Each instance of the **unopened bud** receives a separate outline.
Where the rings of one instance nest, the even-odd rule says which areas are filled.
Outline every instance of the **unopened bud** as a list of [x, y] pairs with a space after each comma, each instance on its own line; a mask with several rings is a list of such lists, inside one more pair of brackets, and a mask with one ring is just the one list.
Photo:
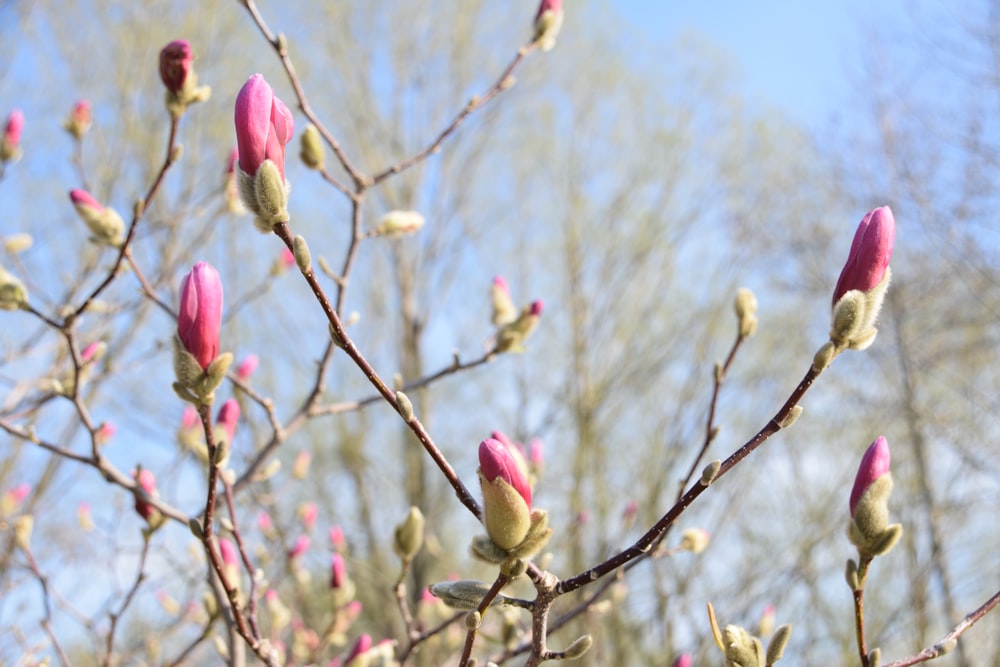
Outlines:
[[779, 424], [779, 428], [786, 429], [794, 424], [802, 413], [804, 409], [799, 405], [794, 405], [787, 415], [783, 418]]
[[718, 474], [721, 467], [721, 460], [715, 460], [706, 465], [702, 472], [700, 482], [702, 486], [709, 486], [714, 480]]
[[266, 159], [260, 166], [254, 178], [254, 190], [258, 207], [260, 222], [258, 229], [264, 230], [265, 227], [284, 222], [288, 222], [289, 216], [287, 209], [287, 192], [284, 180], [280, 171], [273, 161]]
[[395, 528], [393, 547], [397, 555], [405, 561], [411, 560], [421, 548], [423, 540], [424, 516], [418, 507], [412, 506], [409, 511], [404, 521]]
[[394, 210], [383, 215], [376, 229], [377, 233], [386, 236], [390, 238], [394, 238], [417, 232], [425, 223], [425, 219], [423, 215], [416, 211], [406, 210]]
[[28, 294], [26, 289], [22, 282], [13, 275], [0, 267], [0, 310], [15, 310], [20, 309], [27, 305], [28, 301]]
[[405, 422], [410, 422], [414, 417], [414, 411], [411, 401], [405, 393], [401, 391], [396, 391], [395, 396], [400, 415], [401, 415]]
[[744, 337], [751, 336], [755, 333], [758, 321], [755, 314], [758, 306], [757, 300], [753, 292], [747, 288], [740, 288], [737, 292], [736, 298], [734, 304], [734, 309], [738, 318], [739, 334]]
[[860, 585], [858, 571], [856, 562], [852, 559], [848, 559], [845, 571], [845, 579], [849, 587], [853, 591], [859, 590]]
[[867, 655], [868, 661], [868, 667], [879, 667], [881, 658], [881, 653], [880, 648], [875, 648]]
[[311, 270], [311, 255], [307, 244], [305, 240], [301, 235], [297, 235], [293, 241], [293, 253], [296, 264], [303, 274], [308, 274]]
[[482, 620], [482, 615], [477, 609], [467, 614], [465, 618], [465, 624], [467, 629], [472, 630], [477, 630], [481, 626]]
[[938, 655], [941, 656], [945, 655], [952, 651], [957, 645], [957, 641], [955, 638], [951, 638], [946, 641], [936, 645], [935, 647], [938, 652]]
[[565, 659], [571, 660], [580, 658], [592, 647], [593, 643], [592, 635], [588, 634], [578, 638], [567, 647], [563, 652]]
[[813, 371], [818, 373], [824, 371], [832, 362], [838, 353], [836, 346], [831, 342], [826, 342], [815, 354], [812, 366]]
[[680, 548], [696, 554], [703, 552], [707, 547], [710, 541], [710, 531], [698, 528], [691, 528], [683, 531]]
[[305, 129], [300, 139], [301, 143], [300, 156], [304, 164], [311, 169], [323, 170], [325, 161], [325, 150], [318, 130], [314, 125], [310, 124]]
[[19, 254], [31, 248], [33, 244], [33, 238], [30, 234], [24, 233], [17, 233], [5, 237], [3, 241], [4, 250], [10, 254], [14, 255]]
[[781, 658], [789, 640], [792, 627], [789, 623], [779, 627], [775, 632], [767, 648], [767, 665], [773, 665]]
[[25, 551], [29, 550], [30, 541], [33, 530], [33, 515], [21, 515], [13, 523], [13, 528], [16, 545]]

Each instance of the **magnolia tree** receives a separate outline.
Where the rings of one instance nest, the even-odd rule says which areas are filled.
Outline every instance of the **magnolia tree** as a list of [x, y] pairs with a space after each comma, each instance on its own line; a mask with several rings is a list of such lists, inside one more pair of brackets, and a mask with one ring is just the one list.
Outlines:
[[[703, 439], [688, 452], [674, 501], [654, 506], [623, 502], [622, 522], [639, 530], [576, 571], [555, 567], [566, 526], [587, 523], [583, 510], [571, 523], [535, 505], [540, 480], [570, 474], [556, 459], [547, 461], [541, 440], [517, 443], [484, 416], [470, 414], [485, 437], [465, 444], [478, 453], [477, 485], [435, 436], [423, 394], [452, 375], [477, 373], [493, 361], [544, 366], [533, 345], [546, 323], [541, 299], [520, 305], [503, 275], [481, 288], [493, 324], [481, 354], [414, 377], [390, 376], [370, 355], [365, 337], [354, 333], [359, 313], [347, 309], [359, 259], [377, 243], [403, 244], [434, 232], [434, 222], [415, 210], [393, 208], [370, 220], [366, 202], [384, 197], [405, 173], [424, 168], [463, 139], [456, 131], [471, 115], [501, 103], [517, 72], [555, 47], [564, 18], [561, 0], [543, 0], [534, 17], [533, 32], [488, 89], [473, 97], [417, 151], [384, 165], [364, 165], [323, 121], [296, 71], [285, 36], [273, 32], [253, 1], [246, 1], [245, 12], [281, 65], [296, 97], [285, 104], [262, 74], [251, 74], [242, 86], [215, 83], [214, 93], [233, 100], [235, 144], [218, 198], [228, 215], [251, 218], [275, 263], [252, 283], [295, 270], [299, 281], [282, 289], [311, 297], [309, 308], [325, 321], [326, 337], [305, 397], [259, 391], [253, 380], [268, 351], [236, 357], [226, 332], [235, 325], [233, 286], [214, 265], [198, 258], [174, 271], [142, 247], [159, 241], [143, 231], [171, 173], [186, 168], [181, 145], [188, 116], [201, 113], [213, 90], [199, 83], [194, 68], [197, 45], [179, 38], [159, 51], [159, 77], [165, 87], [164, 157], [146, 190], [130, 194], [135, 203], [124, 217], [83, 187], [67, 187], [70, 202], [90, 234], [84, 287], [41, 300], [20, 257], [32, 248], [33, 237], [4, 228], [5, 267], [0, 269], [0, 298], [10, 390], [0, 409], [8, 456], [0, 519], [8, 545], [3, 566], [8, 588], [25, 618], [7, 621], [17, 664], [198, 664], [337, 665], [526, 664], [579, 659], [623, 665], [627, 658], [602, 650], [600, 634], [570, 632], [607, 623], [626, 606], [627, 586], [646, 587], [651, 576], [635, 566], [692, 555], [710, 559], [711, 526], [679, 527], [689, 507], [719, 502], [718, 485], [735, 467], [754, 467], [756, 451], [801, 418], [804, 399], [841, 354], [877, 345], [879, 313], [888, 292], [896, 223], [888, 205], [864, 213], [850, 247], [827, 253], [831, 271], [844, 262], [832, 291], [829, 332], [774, 415], [723, 459], [708, 456], [719, 431], [715, 413], [728, 372], [758, 326], [758, 298], [744, 287], [734, 297], [736, 340], [714, 372]], [[363, 476], [354, 475], [355, 492], [334, 488], [328, 495], [342, 519], [328, 524], [329, 544], [315, 544], [321, 508], [297, 483], [316, 473], [310, 448], [295, 448], [296, 437], [317, 417], [363, 411], [368, 405], [377, 421], [407, 429], [409, 449], [436, 471], [415, 477], [412, 502], [428, 487], [452, 490], [451, 503], [481, 525], [478, 530], [416, 502], [392, 525], [379, 526], [377, 501], [350, 503], [344, 496], [365, 496]], [[851, 488], [843, 488], [838, 535], [852, 601], [839, 616], [854, 637], [852, 664], [908, 666], [946, 655], [1000, 602], [1000, 593], [988, 594], [934, 644], [883, 657], [864, 604], [867, 589], [878, 586], [873, 561], [891, 559], [904, 531], [894, 516], [889, 443], [880, 435], [862, 456]], [[177, 409], [179, 429], [161, 440], [180, 445], [174, 465], [146, 455], [134, 441], [135, 467], [118, 465], [116, 414], [94, 410], [96, 386], [114, 386], [133, 328], [141, 326], [172, 351], [172, 380], [152, 375], [145, 391]], [[708, 599], [697, 636], [707, 664], [764, 667], [796, 652], [806, 664], [813, 639], [793, 632], [796, 617], [775, 628], [775, 609], [768, 607], [755, 630], [718, 618]], [[299, 122], [300, 161], [330, 188], [329, 197], [346, 203], [348, 232], [336, 267], [311, 251], [307, 226], [296, 220], [286, 152]], [[114, 547], [110, 570], [125, 582], [91, 612], [93, 591], [68, 588], [59, 575], [75, 568], [67, 536], [111, 535], [110, 522], [143, 526], [136, 548]], [[19, 166], [25, 116], [10, 111], [0, 143], [0, 179]], [[78, 468], [84, 499], [67, 494], [40, 511], [42, 494], [53, 495], [54, 461]], [[334, 360], [370, 386], [360, 397], [331, 396], [325, 385]], [[91, 103], [79, 101], [63, 125], [81, 152], [93, 122]], [[381, 471], [410, 464], [365, 440], [350, 456], [378, 460]], [[378, 534], [364, 538], [341, 528], [350, 512], [364, 513]], [[659, 664], [691, 665], [692, 652], [661, 650]], [[123, 282], [142, 291], [138, 305], [114, 290]], [[250, 412], [264, 416], [248, 436], [237, 436]], [[48, 424], [68, 412], [73, 429], [62, 435]], [[389, 542], [397, 562], [385, 562], [372, 545]], [[126, 313], [125, 333], [99, 325]], [[269, 304], [268, 318], [280, 319], [288, 298]], [[265, 292], [257, 287], [235, 301], [235, 310]], [[163, 318], [139, 316], [141, 306], [153, 305]], [[123, 495], [130, 498], [125, 512], [108, 511]], [[118, 409], [133, 412], [140, 406], [120, 396]], [[161, 489], [163, 476], [183, 481]], [[891, 613], [906, 617], [902, 603]]]

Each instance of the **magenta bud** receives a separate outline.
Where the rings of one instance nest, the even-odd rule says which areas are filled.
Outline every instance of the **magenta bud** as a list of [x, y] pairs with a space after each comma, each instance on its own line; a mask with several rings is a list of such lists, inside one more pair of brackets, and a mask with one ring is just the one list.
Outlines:
[[22, 482], [8, 491], [8, 493], [15, 504], [19, 504], [25, 500], [30, 493], [32, 487], [27, 483]]
[[178, 335], [184, 347], [197, 361], [204, 371], [218, 355], [223, 299], [222, 283], [218, 273], [210, 264], [200, 261], [182, 281], [178, 319]]
[[90, 101], [83, 99], [75, 103], [71, 112], [71, 119], [80, 124], [88, 126], [92, 123], [92, 113]]
[[111, 422], [103, 422], [95, 433], [95, 440], [98, 445], [105, 444], [113, 438], [117, 430], [115, 424]]
[[175, 94], [181, 91], [190, 73], [194, 58], [190, 43], [186, 40], [175, 40], [164, 47], [160, 52], [159, 65], [161, 79], [168, 90]]
[[537, 470], [542, 468], [544, 464], [544, 446], [542, 440], [539, 438], [534, 438], [529, 441], [529, 457], [532, 467]]
[[[156, 493], [156, 485], [154, 473], [147, 469], [143, 469], [133, 472], [133, 479], [135, 479], [139, 487], [149, 496], [155, 497]], [[136, 496], [134, 507], [137, 513], [145, 520], [150, 521], [157, 511], [152, 505]]]
[[540, 299], [535, 301], [530, 304], [530, 314], [534, 316], [540, 316], [542, 312], [543, 308], [543, 303]]
[[281, 254], [280, 261], [283, 268], [288, 269], [295, 267], [296, 263], [295, 257], [293, 252], [288, 247], [283, 247]]
[[523, 543], [531, 526], [531, 489], [517, 461], [509, 448], [496, 439], [486, 439], [479, 446], [479, 456], [480, 466], [479, 473], [483, 496], [483, 521], [490, 539], [495, 545], [504, 550], [513, 549]]
[[493, 286], [505, 293], [509, 295], [509, 287], [507, 282], [503, 276], [499, 276], [494, 277], [492, 282]]
[[855, 290], [867, 293], [882, 281], [890, 261], [894, 243], [895, 231], [894, 217], [888, 205], [873, 210], [866, 214], [859, 225], [852, 243], [849, 256], [843, 268], [835, 288], [832, 301], [835, 305], [848, 291]]
[[688, 653], [684, 653], [679, 655], [672, 664], [672, 667], [690, 667], [693, 663], [692, 656]]
[[329, 536], [332, 548], [338, 552], [344, 552], [346, 545], [346, 541], [344, 536], [343, 529], [339, 526], [330, 527]]
[[307, 532], [311, 532], [313, 529], [317, 520], [318, 514], [318, 508], [315, 502], [305, 502], [300, 505], [298, 509], [298, 513], [304, 527]]
[[342, 588], [346, 582], [346, 564], [340, 553], [334, 553], [332, 558], [331, 571], [331, 578], [330, 585], [331, 589], [338, 590]]
[[509, 446], [495, 439], [486, 439], [480, 444], [479, 451], [480, 470], [487, 481], [491, 483], [500, 478], [514, 488], [530, 509], [531, 505], [531, 490]]
[[196, 409], [190, 405], [186, 405], [182, 415], [182, 422], [181, 426], [182, 430], [187, 431], [201, 426], [201, 419]]
[[229, 540], [225, 538], [219, 538], [219, 550], [223, 563], [228, 566], [237, 566], [239, 561], [239, 556], [235, 545]]
[[102, 212], [104, 208], [94, 197], [84, 190], [80, 189], [75, 189], [70, 191], [70, 197], [73, 204], [82, 217], [91, 212], [98, 213]]
[[884, 436], [879, 436], [869, 447], [865, 452], [858, 470], [850, 497], [850, 513], [853, 518], [858, 504], [865, 492], [876, 480], [889, 472], [891, 457], [888, 442]]
[[238, 160], [241, 171], [254, 177], [264, 160], [273, 161], [284, 181], [285, 146], [291, 140], [294, 128], [294, 122], [291, 112], [275, 95], [261, 74], [253, 74], [237, 94], [234, 116], [238, 147]]
[[289, 560], [293, 560], [299, 557], [307, 551], [310, 545], [310, 538], [306, 535], [300, 535], [292, 547], [288, 552], [288, 556]]
[[353, 661], [360, 656], [361, 656], [372, 648], [372, 638], [367, 634], [362, 634], [356, 641], [344, 662], [344, 667], [350, 667]]
[[236, 371], [237, 375], [240, 379], [245, 381], [249, 379], [258, 367], [259, 363], [259, 357], [255, 354], [250, 353], [239, 364]]
[[236, 426], [240, 416], [240, 407], [236, 399], [228, 399], [221, 407], [216, 418], [216, 423], [224, 429], [228, 437], [228, 442], [231, 444], [234, 438]]
[[10, 148], [15, 148], [19, 146], [24, 123], [24, 114], [18, 109], [14, 109], [9, 115], [4, 128], [3, 139]]

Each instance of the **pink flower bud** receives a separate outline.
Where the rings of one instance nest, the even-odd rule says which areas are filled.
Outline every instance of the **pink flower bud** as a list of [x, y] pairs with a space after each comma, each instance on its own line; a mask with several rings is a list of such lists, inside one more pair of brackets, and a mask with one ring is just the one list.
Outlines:
[[540, 316], [542, 312], [543, 308], [543, 303], [540, 299], [535, 301], [530, 304], [530, 315], [535, 316]]
[[221, 407], [217, 415], [216, 423], [224, 429], [228, 437], [228, 442], [231, 444], [234, 438], [236, 426], [240, 416], [240, 407], [236, 399], [228, 399]]
[[27, 483], [22, 482], [11, 489], [8, 492], [15, 504], [20, 504], [27, 498], [31, 490], [31, 486]]
[[499, 275], [493, 278], [492, 285], [500, 291], [509, 295], [510, 293], [508, 284], [504, 277]]
[[296, 266], [296, 262], [295, 257], [293, 252], [289, 248], [285, 247], [282, 250], [280, 258], [282, 266], [286, 269], [290, 269]]
[[[133, 479], [135, 479], [138, 485], [148, 496], [153, 497], [157, 496], [155, 477], [153, 473], [147, 469], [143, 469], [133, 472]], [[153, 505], [143, 500], [142, 501], [138, 494], [135, 498], [134, 508], [139, 515], [148, 522], [153, 518], [157, 511]]]
[[95, 528], [90, 505], [84, 501], [79, 504], [77, 508], [77, 521], [82, 530], [89, 532]]
[[294, 122], [291, 112], [274, 94], [272, 89], [261, 74], [254, 74], [247, 81], [238, 93], [235, 105], [235, 123], [238, 147], [238, 158], [240, 169], [250, 176], [256, 175], [258, 169], [265, 160], [272, 160], [284, 180], [285, 145], [291, 140], [294, 128]]
[[554, 46], [563, 21], [562, 0], [542, 0], [534, 21], [534, 41], [538, 43], [541, 49], [545, 51], [551, 50]]
[[13, 109], [9, 115], [4, 128], [3, 139], [6, 145], [12, 149], [17, 148], [20, 144], [22, 131], [24, 124], [24, 114], [18, 109]]
[[859, 501], [866, 491], [876, 480], [889, 472], [891, 456], [888, 443], [884, 436], [879, 436], [869, 447], [865, 452], [858, 470], [850, 497], [850, 512], [853, 519]]
[[348, 655], [344, 663], [344, 667], [349, 667], [354, 660], [371, 649], [373, 643], [369, 634], [362, 634], [356, 641]]
[[688, 653], [683, 653], [676, 658], [671, 667], [691, 667], [693, 661], [692, 656]]
[[185, 408], [182, 415], [182, 423], [181, 428], [185, 431], [200, 427], [201, 425], [201, 419], [196, 409], [188, 403]]
[[185, 349], [193, 355], [204, 371], [218, 355], [223, 299], [223, 290], [219, 274], [210, 264], [200, 261], [182, 281], [178, 319], [178, 335]]
[[80, 216], [86, 218], [87, 215], [92, 215], [101, 213], [104, 208], [94, 197], [84, 190], [80, 189], [75, 189], [70, 191], [70, 197], [73, 204]]
[[106, 348], [105, 343], [99, 342], [94, 342], [86, 346], [81, 352], [81, 361], [87, 363], [100, 356]]
[[269, 514], [265, 511], [261, 511], [257, 517], [257, 524], [262, 533], [269, 533], [273, 528], [272, 520]]
[[310, 538], [306, 535], [299, 535], [293, 547], [288, 552], [288, 556], [289, 560], [294, 560], [306, 552], [310, 545]]
[[330, 542], [333, 549], [338, 552], [345, 552], [346, 542], [344, 535], [343, 530], [340, 526], [334, 526], [330, 528], [329, 535]]
[[484, 499], [483, 520], [491, 540], [502, 549], [511, 549], [519, 545], [527, 535], [531, 520], [531, 489], [510, 449], [497, 440], [487, 438], [479, 446], [480, 480]]
[[83, 99], [75, 103], [71, 112], [71, 119], [82, 126], [89, 127], [92, 122], [92, 113], [90, 101]]
[[258, 367], [259, 363], [259, 357], [254, 354], [248, 354], [239, 364], [236, 371], [237, 375], [240, 379], [245, 381], [249, 379]]
[[164, 47], [160, 52], [159, 65], [161, 79], [169, 91], [176, 94], [182, 90], [192, 67], [194, 58], [190, 43], [186, 40], [175, 40]]
[[344, 559], [339, 553], [335, 553], [332, 558], [331, 571], [331, 578], [330, 585], [331, 589], [338, 590], [342, 588], [346, 582], [346, 565]]
[[102, 423], [95, 433], [95, 439], [98, 445], [106, 444], [113, 438], [117, 430], [114, 422], [105, 422]]
[[318, 508], [315, 502], [305, 502], [300, 505], [298, 509], [298, 513], [304, 527], [307, 532], [311, 532], [315, 525], [318, 515]]
[[853, 240], [848, 258], [843, 268], [835, 288], [832, 301], [835, 305], [849, 290], [868, 292], [882, 281], [890, 261], [894, 243], [895, 229], [894, 216], [887, 205], [868, 212], [860, 223]]
[[239, 557], [238, 552], [233, 542], [225, 538], [219, 538], [219, 548], [221, 559], [225, 565], [233, 567], [237, 566], [239, 562]]

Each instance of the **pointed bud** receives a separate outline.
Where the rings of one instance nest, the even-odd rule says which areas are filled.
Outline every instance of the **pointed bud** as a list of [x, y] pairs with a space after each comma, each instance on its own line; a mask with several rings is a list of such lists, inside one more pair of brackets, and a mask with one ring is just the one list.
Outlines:
[[332, 549], [343, 554], [346, 550], [346, 541], [344, 536], [343, 529], [339, 526], [332, 526], [329, 531], [329, 537]]
[[306, 552], [310, 545], [310, 538], [306, 535], [299, 535], [292, 547], [287, 554], [289, 560], [295, 560]]
[[0, 138], [0, 163], [17, 161], [21, 155], [20, 143], [24, 124], [24, 114], [18, 109], [14, 109], [9, 115], [5, 124], [3, 134]]
[[28, 294], [26, 289], [22, 282], [16, 277], [0, 267], [0, 310], [18, 310], [28, 305]]
[[20, 254], [31, 248], [33, 244], [33, 237], [27, 233], [16, 233], [4, 237], [3, 242], [3, 249], [8, 253], [12, 255]]
[[237, 137], [239, 168], [253, 178], [266, 159], [272, 161], [277, 169], [283, 184], [284, 180], [285, 150], [286, 144], [291, 140], [294, 129], [294, 120], [291, 113], [281, 100], [276, 97], [271, 87], [260, 74], [253, 74], [237, 94], [234, 117]]
[[216, 424], [223, 429], [227, 437], [226, 444], [231, 447], [235, 434], [235, 430], [240, 416], [240, 407], [236, 399], [228, 399], [222, 406], [219, 411], [216, 418]]
[[332, 557], [331, 572], [330, 588], [335, 590], [343, 588], [347, 582], [346, 564], [340, 553], [334, 553]]
[[93, 235], [93, 241], [117, 247], [121, 245], [124, 239], [124, 222], [114, 209], [104, 207], [89, 193], [81, 189], [70, 190], [70, 198], [79, 216], [85, 223]]
[[492, 306], [492, 316], [491, 321], [494, 326], [502, 326], [510, 323], [517, 319], [519, 313], [511, 297], [506, 280], [501, 276], [496, 276], [493, 280], [491, 285], [490, 294]]
[[734, 309], [738, 319], [739, 332], [741, 336], [751, 336], [755, 333], [758, 321], [755, 313], [758, 306], [757, 300], [754, 294], [750, 289], [744, 287], [738, 289], [734, 305]]
[[312, 270], [311, 263], [311, 255], [306, 240], [300, 235], [296, 235], [293, 240], [293, 259], [300, 270], [303, 274], [307, 274]]
[[890, 261], [894, 243], [895, 231], [894, 217], [888, 205], [873, 210], [866, 214], [859, 225], [852, 243], [849, 256], [843, 268], [835, 288], [832, 301], [834, 305], [850, 290], [865, 292], [872, 290], [883, 280]]
[[63, 126], [76, 140], [81, 140], [90, 128], [92, 124], [92, 114], [90, 102], [84, 99], [77, 102], [74, 106], [70, 114], [64, 122]]
[[217, 271], [209, 263], [199, 262], [183, 280], [180, 293], [180, 302], [178, 316], [178, 336], [185, 349], [194, 357], [202, 369], [206, 369], [218, 355], [223, 301], [223, 292], [221, 280]]
[[259, 357], [255, 354], [251, 353], [244, 357], [237, 367], [236, 373], [239, 378], [245, 382], [245, 381], [249, 380], [258, 367], [259, 363]]
[[672, 664], [672, 667], [692, 667], [692, 658], [691, 654], [687, 653], [683, 653], [676, 658]]
[[496, 440], [486, 439], [479, 446], [480, 479], [484, 499], [483, 520], [490, 538], [503, 549], [511, 549], [519, 545], [526, 537], [531, 524], [531, 489], [508, 448]]
[[536, 300], [522, 311], [521, 315], [514, 321], [502, 327], [497, 335], [495, 352], [524, 352], [523, 344], [537, 326], [543, 309], [543, 301]]
[[783, 657], [783, 653], [789, 640], [792, 627], [789, 623], [779, 627], [775, 632], [767, 648], [766, 661], [766, 665], [773, 665]]
[[318, 516], [318, 505], [314, 502], [303, 502], [298, 507], [297, 514], [301, 521], [306, 532], [311, 532], [315, 526]]
[[889, 473], [891, 458], [888, 442], [884, 436], [879, 436], [869, 447], [866, 451], [857, 472], [849, 503], [851, 516], [854, 516], [858, 503], [863, 495], [875, 480]]
[[311, 464], [311, 452], [308, 450], [302, 450], [297, 454], [293, 465], [292, 474], [294, 478], [301, 480], [306, 478]]
[[537, 44], [544, 51], [550, 51], [555, 45], [556, 39], [561, 29], [563, 20], [562, 0], [542, 0], [535, 18], [533, 42]]
[[132, 473], [137, 484], [138, 490], [135, 496], [134, 509], [146, 521], [150, 528], [155, 530], [166, 520], [159, 511], [151, 503], [141, 498], [158, 498], [154, 473], [147, 469], [138, 469]]
[[323, 142], [318, 130], [314, 125], [309, 124], [302, 133], [301, 138], [300, 157], [305, 165], [310, 169], [323, 170], [325, 166], [325, 152]]
[[367, 667], [368, 662], [365, 658], [364, 654], [368, 652], [372, 647], [373, 642], [369, 634], [362, 634], [356, 641], [351, 650], [348, 654], [344, 662], [344, 667]]
[[175, 40], [164, 47], [160, 53], [159, 67], [161, 79], [168, 90], [174, 93], [178, 93], [183, 89], [192, 67], [194, 58], [190, 44], [187, 40]]
[[391, 238], [396, 238], [417, 232], [425, 223], [425, 219], [423, 215], [416, 211], [408, 210], [393, 210], [383, 215], [378, 225], [375, 230], [378, 234]]
[[593, 644], [593, 640], [591, 635], [587, 634], [573, 641], [563, 652], [566, 660], [573, 660], [582, 657], [585, 653], [589, 651]]
[[79, 504], [77, 508], [77, 519], [79, 527], [85, 532], [90, 532], [94, 530], [95, 526], [93, 519], [90, 504], [84, 501]]
[[13, 523], [13, 529], [16, 545], [26, 551], [30, 549], [30, 541], [33, 530], [33, 515], [23, 515], [16, 518]]
[[116, 433], [116, 427], [114, 423], [105, 421], [101, 425], [95, 432], [94, 437], [95, 444], [99, 445], [103, 445], [109, 442], [113, 438]]
[[415, 556], [422, 546], [424, 525], [424, 516], [418, 507], [412, 506], [403, 522], [396, 526], [394, 533], [394, 540], [393, 547], [396, 554], [404, 561], [410, 561]]

